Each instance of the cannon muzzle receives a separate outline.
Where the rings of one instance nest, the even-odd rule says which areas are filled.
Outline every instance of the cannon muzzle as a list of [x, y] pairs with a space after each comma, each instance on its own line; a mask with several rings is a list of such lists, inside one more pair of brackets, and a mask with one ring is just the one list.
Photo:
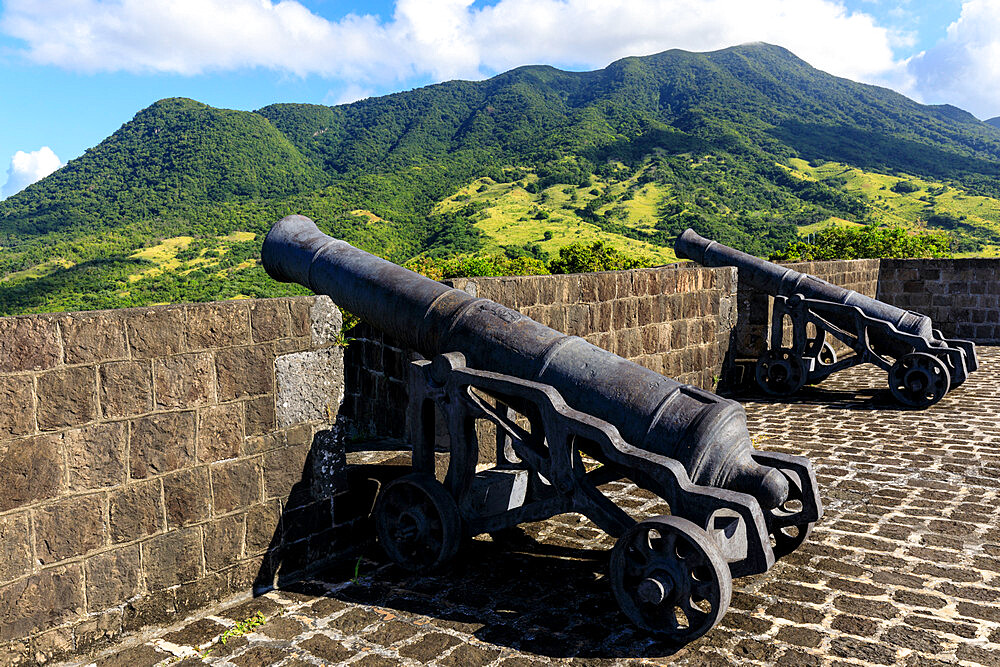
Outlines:
[[738, 403], [663, 376], [573, 336], [567, 336], [499, 304], [444, 285], [323, 234], [309, 218], [292, 215], [281, 220], [272, 229], [263, 243], [262, 262], [269, 275], [280, 281], [299, 283], [330, 299], [426, 357], [461, 351], [469, 367], [513, 376], [554, 387], [570, 407], [612, 423], [629, 444], [680, 461], [694, 483], [751, 494], [767, 510], [783, 504], [790, 493], [787, 478], [778, 470], [755, 462], [743, 409]]

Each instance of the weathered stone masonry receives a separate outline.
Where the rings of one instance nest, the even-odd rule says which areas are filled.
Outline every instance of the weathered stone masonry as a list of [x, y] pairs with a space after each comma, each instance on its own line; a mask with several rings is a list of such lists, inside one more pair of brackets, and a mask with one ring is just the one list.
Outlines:
[[342, 394], [342, 351], [334, 342], [340, 330], [340, 313], [324, 296], [5, 318], [0, 323], [0, 646], [20, 645], [33, 659], [89, 650], [123, 633], [184, 615], [210, 601], [260, 585], [322, 559], [334, 541], [328, 488], [304, 488], [306, 462], [323, 465], [323, 429], [335, 419]]

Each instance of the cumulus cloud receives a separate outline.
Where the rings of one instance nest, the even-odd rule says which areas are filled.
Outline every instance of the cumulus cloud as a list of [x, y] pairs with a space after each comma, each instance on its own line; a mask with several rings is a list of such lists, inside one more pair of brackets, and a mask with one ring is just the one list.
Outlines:
[[946, 37], [935, 46], [910, 59], [906, 67], [913, 78], [913, 90], [927, 103], [948, 103], [964, 108], [983, 119], [1000, 115], [1000, 0], [968, 0], [963, 3], [960, 17], [948, 27]]
[[870, 81], [889, 81], [901, 71], [891, 49], [900, 37], [864, 13], [850, 12], [837, 0], [504, 0], [477, 9], [471, 0], [398, 0], [390, 19], [352, 14], [333, 22], [290, 0], [7, 0], [0, 29], [24, 42], [23, 54], [38, 63], [85, 71], [163, 72], [190, 75], [208, 71], [261, 67], [297, 74], [335, 77], [366, 88], [424, 76], [436, 78], [480, 78], [517, 65], [539, 63], [594, 68], [626, 55], [643, 55], [673, 48], [704, 51], [752, 41], [767, 41], [785, 46], [813, 65], [839, 75]]
[[48, 146], [44, 146], [38, 150], [30, 152], [17, 151], [12, 158], [8, 169], [6, 182], [0, 190], [0, 199], [8, 197], [50, 174], [63, 165], [56, 154]]

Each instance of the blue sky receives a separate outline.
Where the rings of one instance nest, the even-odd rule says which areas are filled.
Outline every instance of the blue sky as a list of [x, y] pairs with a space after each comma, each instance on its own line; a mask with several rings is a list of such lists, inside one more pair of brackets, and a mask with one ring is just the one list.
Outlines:
[[844, 77], [888, 86], [925, 103], [951, 103], [984, 118], [1000, 115], [1000, 0], [378, 0], [370, 3], [341, 0], [0, 0], [0, 196], [8, 196], [100, 142], [143, 108], [163, 97], [185, 96], [219, 107], [253, 110], [274, 102], [342, 103], [455, 78], [480, 79], [521, 64], [544, 63], [568, 69], [595, 69], [625, 55], [644, 55], [672, 48], [705, 51], [756, 40], [784, 45], [816, 67]]

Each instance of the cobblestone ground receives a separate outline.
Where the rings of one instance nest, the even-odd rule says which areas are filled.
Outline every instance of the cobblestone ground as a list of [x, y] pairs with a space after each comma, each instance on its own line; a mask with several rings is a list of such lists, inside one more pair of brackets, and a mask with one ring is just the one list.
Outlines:
[[[1000, 348], [983, 348], [981, 370], [932, 409], [916, 412], [896, 409], [885, 391], [884, 376], [868, 368], [846, 372], [790, 402], [746, 401], [750, 430], [761, 449], [804, 454], [813, 460], [827, 513], [805, 545], [763, 575], [735, 580], [732, 606], [720, 625], [692, 645], [675, 652], [632, 629], [616, 605], [604, 574], [610, 540], [584, 519], [572, 514], [525, 527], [525, 538], [502, 543], [480, 538], [466, 545], [456, 566], [441, 577], [408, 577], [374, 558], [361, 561], [357, 580], [350, 570], [213, 611], [140, 644], [98, 656], [97, 665], [212, 664], [237, 666], [334, 664], [375, 665], [533, 665], [567, 661], [575, 665], [653, 664], [1000, 665], [1000, 422], [1000, 399], [997, 394]], [[659, 513], [657, 502], [622, 484], [613, 490], [620, 504], [638, 517]], [[247, 618], [267, 619], [252, 631], [220, 641], [220, 635]]]

